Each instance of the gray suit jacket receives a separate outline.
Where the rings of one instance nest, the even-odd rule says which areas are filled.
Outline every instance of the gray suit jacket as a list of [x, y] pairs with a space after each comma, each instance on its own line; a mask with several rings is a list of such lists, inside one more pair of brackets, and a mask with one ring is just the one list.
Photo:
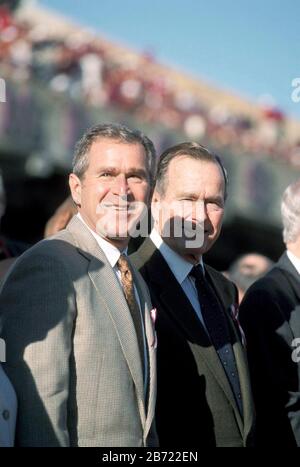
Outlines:
[[19, 258], [3, 284], [0, 296], [0, 335], [5, 339], [7, 347], [7, 362], [4, 367], [16, 390], [19, 404], [16, 439], [19, 446], [136, 446], [157, 445], [157, 440], [153, 423], [156, 394], [156, 368], [154, 331], [150, 314], [151, 304], [147, 288], [138, 272], [134, 272], [134, 279], [138, 292], [144, 317], [149, 356], [150, 379], [146, 404], [144, 395], [142, 367], [134, 325], [119, 281], [95, 239], [78, 218], [74, 217], [65, 230], [50, 239], [42, 241], [26, 252]]

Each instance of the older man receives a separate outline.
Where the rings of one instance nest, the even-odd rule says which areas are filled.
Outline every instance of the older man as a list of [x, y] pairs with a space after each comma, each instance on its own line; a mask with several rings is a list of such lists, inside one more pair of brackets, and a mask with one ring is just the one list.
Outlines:
[[253, 412], [246, 358], [240, 338], [239, 327], [232, 319], [238, 300], [236, 287], [220, 273], [205, 264], [202, 257], [213, 245], [220, 233], [224, 211], [227, 181], [225, 171], [218, 158], [198, 143], [182, 143], [166, 150], [159, 160], [155, 190], [152, 201], [152, 212], [155, 222], [154, 229], [150, 236], [133, 256], [133, 260], [146, 281], [150, 291], [153, 304], [157, 309], [158, 361], [158, 376], [157, 427], [161, 447], [189, 447], [242, 446], [251, 444], [253, 424]]
[[254, 396], [257, 412], [257, 441], [259, 445], [264, 446], [289, 447], [300, 446], [300, 360], [299, 356], [300, 334], [300, 187], [300, 180], [289, 186], [284, 193], [281, 207], [284, 230], [283, 234], [286, 250], [273, 269], [264, 277], [256, 282], [246, 294], [240, 309], [240, 319], [246, 335], [250, 370]]
[[7, 344], [7, 362], [4, 367], [17, 392], [19, 407], [16, 440], [19, 446], [139, 446], [156, 445], [157, 441], [153, 421], [156, 393], [155, 338], [150, 314], [151, 306], [147, 289], [138, 272], [132, 268], [126, 255], [130, 231], [139, 220], [143, 208], [147, 204], [150, 192], [150, 185], [155, 163], [155, 152], [152, 142], [141, 133], [116, 124], [102, 124], [89, 129], [77, 145], [70, 182], [71, 193], [79, 212], [62, 232], [37, 244], [18, 259], [3, 286], [0, 297], [1, 333]]

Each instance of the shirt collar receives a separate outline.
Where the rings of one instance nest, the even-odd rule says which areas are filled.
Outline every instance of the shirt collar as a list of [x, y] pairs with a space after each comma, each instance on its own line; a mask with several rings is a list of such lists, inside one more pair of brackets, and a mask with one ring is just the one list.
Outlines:
[[287, 250], [287, 255], [289, 259], [299, 274], [300, 274], [300, 258], [293, 254], [291, 251]]
[[77, 213], [77, 216], [81, 221], [89, 230], [95, 239], [107, 258], [109, 262], [113, 269], [116, 265], [119, 259], [121, 254], [123, 254], [127, 255], [127, 252], [128, 248], [127, 248], [121, 252], [120, 251], [119, 249], [106, 240], [91, 229], [86, 223], [83, 219], [80, 213]]
[[[166, 244], [160, 235], [154, 227], [150, 235], [150, 238], [162, 255], [179, 283], [181, 285], [191, 272], [193, 265], [177, 253]], [[204, 271], [203, 261], [201, 256], [199, 263]]]

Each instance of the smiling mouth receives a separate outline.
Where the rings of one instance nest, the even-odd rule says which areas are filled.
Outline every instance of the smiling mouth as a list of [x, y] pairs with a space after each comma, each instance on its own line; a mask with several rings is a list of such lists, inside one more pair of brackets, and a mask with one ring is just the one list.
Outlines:
[[103, 208], [108, 209], [110, 209], [118, 211], [128, 211], [133, 210], [133, 207], [129, 205], [120, 206], [120, 205], [107, 204], [103, 204], [99, 206], [99, 209]]

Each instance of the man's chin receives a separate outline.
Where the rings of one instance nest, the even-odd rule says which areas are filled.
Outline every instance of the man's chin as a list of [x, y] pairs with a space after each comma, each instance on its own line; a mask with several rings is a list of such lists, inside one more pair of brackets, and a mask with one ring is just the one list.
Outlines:
[[210, 249], [211, 245], [211, 243], [207, 237], [207, 236], [202, 237], [202, 234], [200, 238], [184, 238], [180, 244], [181, 250], [184, 255], [190, 255], [198, 258], [204, 254]]
[[106, 237], [112, 240], [119, 241], [123, 241], [129, 238], [130, 237], [128, 232], [122, 232], [118, 233], [109, 233]]
[[112, 239], [123, 239], [123, 240], [129, 237], [128, 226], [124, 227], [116, 226], [109, 225], [111, 226], [108, 227], [100, 225], [97, 225], [97, 234], [105, 238]]

